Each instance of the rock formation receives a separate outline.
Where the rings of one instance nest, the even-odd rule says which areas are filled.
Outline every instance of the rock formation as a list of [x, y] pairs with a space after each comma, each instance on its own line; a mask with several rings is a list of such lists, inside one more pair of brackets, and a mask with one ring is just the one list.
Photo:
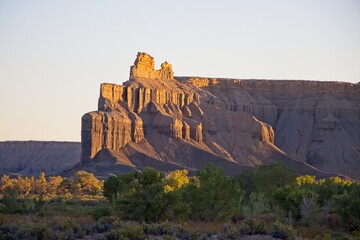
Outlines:
[[217, 107], [224, 108], [230, 111], [241, 111], [253, 115], [258, 119], [271, 125], [275, 131], [275, 144], [289, 156], [297, 160], [308, 163], [324, 171], [335, 172], [345, 174], [359, 179], [360, 165], [360, 84], [337, 82], [304, 81], [286, 80], [282, 81], [266, 80], [245, 80], [223, 79], [193, 78], [178, 78], [202, 90], [202, 96], [205, 101]]
[[170, 64], [166, 61], [165, 62], [161, 64], [161, 69], [159, 70], [155, 70], [153, 57], [145, 53], [139, 52], [136, 59], [134, 64], [130, 69], [130, 79], [142, 78], [149, 79], [153, 79], [172, 80], [174, 76], [173, 77], [174, 74], [172, 70], [172, 65]]
[[130, 80], [121, 85], [101, 83], [98, 110], [85, 114], [82, 118], [82, 166], [99, 171], [119, 172], [150, 166], [163, 170], [186, 168], [191, 171], [199, 168], [210, 162], [220, 166], [229, 174], [252, 166], [279, 161], [296, 169], [299, 173], [326, 176], [327, 174], [314, 167], [327, 171], [345, 174], [358, 178], [360, 153], [360, 88], [358, 84], [331, 82], [216, 79], [184, 77], [174, 77], [171, 65], [166, 62], [162, 64], [160, 70], [154, 70], [154, 59], [146, 53], [139, 53], [130, 71]]
[[[101, 83], [98, 111], [85, 114], [82, 119], [82, 160], [91, 159], [102, 149], [109, 149], [117, 151], [124, 147], [130, 142], [139, 143], [144, 137], [144, 125], [155, 128], [160, 133], [170, 137], [181, 139], [192, 139], [199, 142], [202, 141], [202, 123], [190, 118], [191, 113], [189, 107], [190, 105], [194, 105], [194, 109], [198, 108], [199, 100], [198, 95], [191, 91], [183, 91], [179, 88], [178, 83], [171, 83], [165, 86], [164, 82], [168, 81], [173, 79], [173, 73], [171, 69], [171, 65], [166, 62], [162, 64], [161, 70], [154, 70], [154, 61], [152, 57], [144, 53], [139, 53], [133, 67], [131, 67], [130, 80], [122, 86], [114, 84]], [[182, 111], [187, 111], [187, 117], [183, 117]], [[160, 88], [157, 84], [163, 84]], [[152, 83], [156, 80], [156, 84]]]
[[104, 177], [150, 166], [163, 171], [187, 168], [191, 173], [209, 162], [222, 167], [227, 174], [234, 174], [240, 170], [247, 169], [256, 165], [277, 162], [281, 162], [300, 173], [324, 177], [336, 174], [346, 175], [360, 180], [360, 83], [328, 82], [288, 80], [250, 80], [189, 77], [174, 77], [171, 64], [164, 62], [159, 70], [154, 70], [154, 59], [146, 53], [139, 53], [130, 71], [129, 80], [121, 85], [106, 83], [101, 84], [97, 111], [86, 113], [82, 118], [81, 143], [65, 142], [16, 141], [0, 142], [0, 174], [25, 175], [37, 175], [44, 170], [47, 175], [60, 174], [67, 176], [80, 169], [93, 172], [99, 177]]

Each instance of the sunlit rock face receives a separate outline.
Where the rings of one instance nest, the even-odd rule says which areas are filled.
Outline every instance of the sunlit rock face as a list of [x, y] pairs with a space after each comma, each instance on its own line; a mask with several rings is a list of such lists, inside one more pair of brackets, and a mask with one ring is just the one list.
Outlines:
[[161, 64], [161, 69], [159, 70], [155, 70], [155, 65], [153, 57], [146, 53], [139, 52], [136, 59], [134, 64], [130, 69], [130, 79], [142, 78], [151, 79], [172, 80], [174, 76], [174, 74], [172, 70], [172, 65], [170, 64], [166, 61], [165, 62]]
[[136, 60], [130, 71], [130, 80], [122, 85], [103, 83], [100, 87], [100, 94], [98, 107], [98, 111], [85, 114], [82, 119], [82, 160], [93, 159], [98, 152], [103, 149], [109, 149], [117, 151], [123, 148], [130, 142], [139, 143], [145, 136], [144, 132], [144, 127], [150, 127], [154, 129], [159, 133], [169, 137], [189, 141], [201, 142], [203, 138], [202, 135], [202, 123], [192, 118], [190, 107], [195, 108], [195, 114], [200, 114], [199, 103], [199, 96], [188, 87], [182, 90], [183, 83], [173, 81], [173, 74], [171, 65], [167, 62], [163, 63], [160, 70], [154, 70], [154, 59], [149, 55], [145, 53], [138, 53]]
[[184, 168], [195, 170], [210, 162], [220, 166], [229, 174], [257, 165], [280, 161], [302, 173], [323, 176], [328, 175], [309, 165], [310, 164], [322, 170], [359, 177], [360, 141], [360, 88], [358, 84], [332, 82], [216, 79], [194, 77], [174, 77], [171, 64], [164, 62], [159, 70], [154, 69], [154, 59], [146, 53], [139, 53], [130, 71], [129, 80], [121, 85], [106, 83], [101, 84], [97, 111], [85, 114], [82, 118], [82, 164], [107, 162], [110, 157], [114, 165], [140, 169], [146, 166], [152, 166], [161, 170]]

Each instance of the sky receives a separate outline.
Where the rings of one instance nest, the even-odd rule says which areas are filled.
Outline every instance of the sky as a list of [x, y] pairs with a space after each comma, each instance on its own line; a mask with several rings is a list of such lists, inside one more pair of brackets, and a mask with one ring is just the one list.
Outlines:
[[120, 84], [128, 79], [130, 67], [139, 51], [148, 53], [154, 57], [156, 69], [166, 60], [172, 64], [176, 76], [225, 77], [243, 79], [298, 79], [307, 80], [360, 82], [360, 0], [253, 0], [215, 1], [209, 0], [155, 1], [63, 0], [0, 0], [0, 141], [17, 140], [81, 141], [81, 117], [84, 113], [96, 110], [100, 84], [104, 82]]

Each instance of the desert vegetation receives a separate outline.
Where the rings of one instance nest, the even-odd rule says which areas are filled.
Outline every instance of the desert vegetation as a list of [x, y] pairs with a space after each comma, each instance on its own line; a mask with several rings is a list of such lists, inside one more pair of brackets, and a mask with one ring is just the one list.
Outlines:
[[60, 196], [67, 199], [72, 198], [84, 197], [97, 198], [102, 196], [103, 185], [104, 181], [99, 180], [91, 173], [84, 171], [77, 171], [71, 179], [58, 176], [51, 176], [47, 178], [44, 172], [41, 172], [38, 177], [24, 177], [20, 176], [16, 178], [11, 178], [7, 175], [1, 176], [0, 195], [4, 197], [27, 198], [47, 200], [56, 198]]
[[312, 176], [299, 176], [279, 163], [257, 167], [250, 171], [242, 172], [234, 176], [226, 176], [222, 170], [210, 164], [198, 171], [195, 176], [189, 177], [187, 170], [177, 170], [166, 174], [150, 168], [110, 177], [104, 181], [99, 180], [91, 173], [83, 171], [76, 172], [72, 178], [63, 178], [59, 176], [46, 177], [43, 172], [37, 177], [16, 177], [2, 176], [0, 188], [1, 199], [0, 204], [0, 239], [209, 239], [238, 239], [250, 235], [261, 235], [281, 239], [294, 239], [298, 237], [305, 239], [358, 239], [360, 228], [360, 186], [358, 182], [336, 177], [325, 179], [316, 179]]

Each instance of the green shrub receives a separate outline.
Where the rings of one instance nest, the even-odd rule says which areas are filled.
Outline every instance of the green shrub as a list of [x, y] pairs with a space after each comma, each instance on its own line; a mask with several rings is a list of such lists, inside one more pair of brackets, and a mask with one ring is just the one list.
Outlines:
[[239, 238], [241, 233], [240, 230], [242, 227], [240, 225], [244, 224], [242, 223], [238, 224], [225, 224], [224, 227], [223, 234], [221, 236], [221, 240], [222, 238], [227, 239], [237, 239]]
[[96, 221], [101, 218], [103, 217], [110, 216], [111, 216], [111, 212], [109, 208], [110, 207], [104, 206], [106, 207], [97, 207], [93, 210], [92, 215], [91, 213], [93, 219]]
[[35, 201], [32, 199], [22, 199], [6, 196], [1, 199], [0, 208], [0, 213], [13, 214], [22, 214], [34, 212], [36, 208]]
[[286, 236], [286, 238], [290, 240], [295, 239], [295, 238], [297, 234], [296, 230], [290, 225], [285, 223], [281, 223], [280, 221], [276, 221], [274, 224], [275, 230], [281, 233]]
[[265, 223], [262, 221], [254, 218], [250, 218], [245, 221], [246, 225], [248, 226], [249, 232], [250, 235], [261, 234], [265, 234]]
[[350, 187], [348, 194], [347, 192], [341, 195], [334, 197], [335, 199], [335, 209], [336, 211], [342, 219], [342, 222], [346, 230], [351, 231], [360, 231], [360, 184], [352, 184]]
[[163, 238], [165, 240], [177, 240], [177, 237], [175, 236], [168, 235], [164, 235]]
[[357, 232], [353, 232], [352, 235], [355, 239], [360, 239], [360, 231], [355, 231]]
[[106, 235], [104, 234], [96, 234], [94, 237], [95, 240], [107, 240]]
[[161, 223], [143, 224], [143, 226], [144, 230], [147, 235], [160, 235], [169, 234], [171, 235], [175, 233], [176, 225], [169, 222], [163, 222]]
[[82, 228], [82, 227], [77, 224], [72, 218], [66, 217], [59, 217], [49, 222], [48, 225], [51, 226], [52, 231], [54, 232], [57, 239], [73, 239], [82, 237], [85, 233]]
[[13, 224], [9, 224], [3, 223], [1, 224], [0, 225], [0, 239], [16, 239], [16, 235], [15, 235], [18, 230], [18, 227], [20, 227]]
[[[164, 174], [151, 168], [144, 168], [142, 172], [131, 172], [117, 177], [117, 184], [116, 189], [118, 189], [117, 194], [113, 197], [112, 201], [114, 209], [123, 219], [133, 221], [145, 222], [150, 223], [155, 222], [159, 222], [167, 220], [173, 220], [175, 221], [185, 217], [188, 211], [186, 206], [182, 201], [180, 191], [175, 191], [165, 192], [164, 188], [166, 183]], [[110, 184], [107, 180], [104, 185], [114, 184], [111, 180]], [[109, 191], [108, 195], [112, 197], [111, 193], [113, 190]]]
[[249, 197], [249, 201], [248, 201], [241, 205], [241, 209], [243, 214], [247, 216], [258, 217], [261, 215], [265, 214], [270, 212], [270, 205], [267, 203], [268, 201], [265, 197], [264, 193], [260, 192], [259, 193], [255, 192], [252, 192]]
[[107, 232], [112, 228], [113, 224], [116, 220], [113, 217], [109, 216], [106, 216], [99, 218], [95, 224], [94, 228], [97, 233], [103, 233]]
[[143, 227], [139, 224], [135, 222], [122, 222], [118, 228], [112, 230], [107, 234], [106, 235], [107, 239], [114, 240], [126, 240], [124, 239], [133, 240], [141, 240], [146, 239], [146, 235], [145, 235]]
[[178, 238], [186, 240], [195, 240], [199, 239], [201, 235], [198, 231], [184, 228], [183, 227], [181, 228], [176, 228], [176, 232], [175, 234]]
[[256, 167], [250, 171], [246, 171], [238, 173], [234, 178], [235, 182], [239, 184], [244, 196], [244, 200], [246, 203], [249, 199], [251, 193], [255, 192], [259, 192], [263, 193], [267, 200], [271, 200], [272, 193], [278, 188], [287, 184], [291, 185], [295, 184], [296, 180], [296, 174], [293, 170], [289, 169], [280, 163], [273, 163], [275, 164], [264, 165], [260, 165]]
[[223, 234], [220, 236], [225, 239], [238, 239], [243, 235], [250, 235], [265, 234], [265, 225], [263, 221], [257, 219], [251, 218], [244, 221], [245, 222], [241, 222], [234, 224], [226, 224], [224, 227]]
[[17, 238], [21, 239], [25, 239], [32, 240], [32, 239], [37, 240], [45, 240], [50, 239], [51, 233], [49, 229], [44, 225], [39, 223], [33, 223], [23, 226], [18, 226], [20, 227], [19, 232], [17, 235]]
[[242, 235], [251, 235], [264, 234], [266, 233], [265, 228], [265, 224], [263, 220], [253, 218], [249, 218], [244, 221], [239, 222], [235, 224], [227, 224], [224, 226], [223, 235], [226, 239], [237, 239]]
[[224, 222], [230, 219], [238, 209], [240, 194], [240, 188], [231, 178], [225, 175], [222, 169], [211, 164], [207, 164], [204, 168], [198, 171], [195, 178], [191, 180], [189, 184], [184, 189], [184, 199], [191, 209], [191, 219], [209, 222], [210, 221], [220, 221]]

